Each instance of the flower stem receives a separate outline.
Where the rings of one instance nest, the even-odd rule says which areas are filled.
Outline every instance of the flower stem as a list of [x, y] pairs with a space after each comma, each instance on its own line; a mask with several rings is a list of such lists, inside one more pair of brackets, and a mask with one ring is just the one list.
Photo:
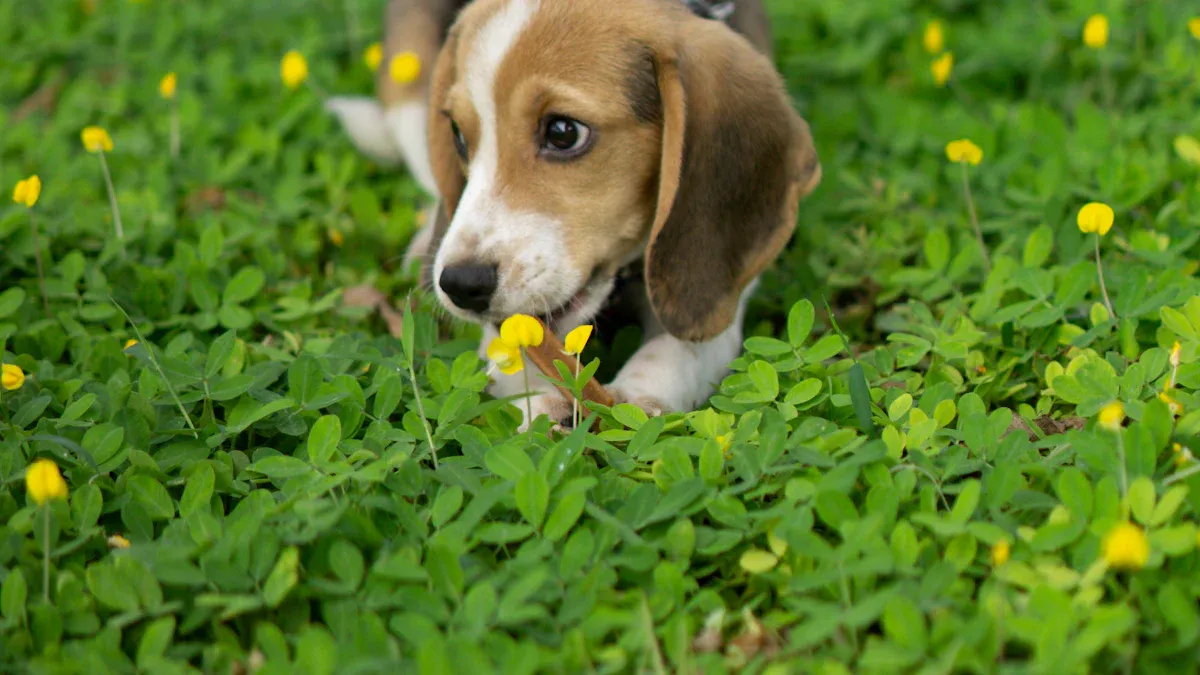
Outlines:
[[1100, 242], [1100, 236], [1097, 232], [1095, 239], [1095, 257], [1100, 286], [1105, 304], [1110, 316], [1113, 321], [1117, 321], [1117, 316], [1114, 310], [1107, 290], [1101, 261]]
[[124, 234], [117, 201], [109, 169], [107, 165], [105, 153], [99, 150], [98, 154], [104, 177], [113, 215], [117, 237], [120, 241], [124, 239]]
[[[579, 396], [577, 395], [573, 397], [572, 404], [573, 408], [572, 415], [572, 427], [573, 429], [578, 427], [581, 421], [579, 418]], [[574, 374], [575, 382], [572, 387], [578, 387], [579, 372], [581, 365], [580, 361], [577, 357], [575, 364]]]
[[30, 213], [30, 223], [32, 231], [35, 250], [35, 260], [37, 269], [40, 292], [42, 297], [45, 314], [48, 319], [52, 317], [48, 302], [48, 296], [45, 284], [45, 278], [41, 253], [40, 235], [38, 225], [32, 211]]
[[43, 584], [44, 600], [47, 605], [50, 604], [50, 593], [49, 589], [50, 583], [50, 511], [51, 507], [49, 501], [42, 505], [44, 512], [44, 533], [43, 547], [44, 551], [43, 564]]
[[180, 150], [180, 131], [179, 108], [177, 100], [172, 100], [171, 106], [170, 123], [170, 156], [174, 159], [178, 158]]
[[1119, 427], [1115, 432], [1117, 437], [1118, 455], [1120, 466], [1121, 492], [1123, 501], [1128, 492], [1128, 481], [1126, 456], [1123, 439], [1123, 435]]
[[966, 161], [960, 162], [962, 172], [964, 191], [972, 226], [979, 246], [986, 273], [990, 276], [991, 268], [990, 256], [981, 231], [978, 220], [972, 194], [970, 188]]
[[415, 400], [422, 423], [422, 427], [429, 445], [431, 454], [433, 467], [435, 471], [438, 469], [438, 462], [437, 451], [433, 441], [430, 427], [427, 420], [418, 384], [414, 366], [410, 359], [408, 365], [408, 370], [413, 387]]
[[[528, 373], [528, 368], [522, 368], [522, 372], [526, 407], [526, 413], [525, 422], [527, 430], [531, 429], [532, 425], [532, 408], [531, 401], [532, 395], [530, 389]], [[521, 357], [525, 357], [523, 353]]]

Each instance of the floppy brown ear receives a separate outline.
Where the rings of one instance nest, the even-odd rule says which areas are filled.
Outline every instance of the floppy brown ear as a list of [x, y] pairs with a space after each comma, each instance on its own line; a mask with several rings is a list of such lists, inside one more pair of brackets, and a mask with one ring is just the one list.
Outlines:
[[[447, 94], [457, 79], [457, 50], [459, 42], [457, 32], [452, 29], [436, 61], [431, 82], [428, 133], [430, 164], [440, 197], [439, 202], [434, 209], [434, 219], [426, 226], [434, 228], [429, 246], [430, 255], [435, 254], [454, 214], [465, 185], [464, 169], [455, 147], [450, 124], [443, 112], [446, 108]], [[432, 281], [424, 277], [432, 273], [432, 265], [424, 265], [421, 282], [427, 285]]]
[[715, 22], [700, 22], [680, 39], [680, 46], [659, 53], [656, 61], [663, 112], [662, 158], [657, 209], [645, 258], [647, 286], [654, 311], [666, 330], [682, 340], [703, 341], [723, 332], [735, 319], [742, 290], [781, 252], [795, 228], [798, 202], [820, 183], [820, 166], [807, 124], [795, 113], [772, 63], [742, 38]]

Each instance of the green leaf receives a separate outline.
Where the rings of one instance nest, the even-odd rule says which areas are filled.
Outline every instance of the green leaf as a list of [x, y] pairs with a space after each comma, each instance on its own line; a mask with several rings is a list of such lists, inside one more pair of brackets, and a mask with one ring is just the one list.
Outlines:
[[215, 485], [215, 472], [210, 464], [204, 463], [199, 468], [192, 472], [186, 482], [180, 502], [180, 516], [186, 520], [193, 512], [200, 510], [208, 510]]
[[279, 556], [263, 587], [262, 596], [264, 602], [271, 608], [278, 607], [299, 581], [299, 548], [292, 546], [283, 550]]
[[979, 481], [973, 479], [964, 482], [958, 497], [948, 519], [953, 523], [964, 524], [968, 522], [978, 506], [981, 494], [981, 486]]
[[860, 363], [855, 363], [848, 372], [850, 395], [859, 426], [863, 433], [869, 437], [875, 437], [876, 429], [872, 417], [870, 393], [863, 368]]
[[282, 480], [314, 473], [311, 464], [297, 458], [285, 455], [273, 455], [265, 458], [248, 466], [246, 469], [260, 473], [274, 480]]
[[777, 371], [767, 362], [759, 360], [750, 364], [747, 372], [757, 392], [757, 399], [764, 402], [776, 400], [779, 393], [779, 381]]
[[313, 426], [308, 439], [307, 448], [310, 461], [317, 466], [322, 466], [329, 463], [337, 449], [342, 437], [341, 419], [335, 415], [324, 415], [318, 419]]
[[512, 444], [494, 446], [488, 451], [485, 457], [486, 466], [493, 474], [515, 483], [528, 473], [534, 471], [533, 462], [523, 450]]
[[743, 570], [753, 575], [762, 574], [772, 569], [777, 565], [779, 561], [778, 557], [771, 552], [753, 548], [745, 551], [739, 559], [739, 564]]
[[236, 341], [236, 335], [234, 331], [228, 331], [214, 340], [205, 359], [204, 379], [212, 379], [222, 370], [232, 355]]
[[431, 523], [437, 528], [441, 527], [457, 514], [463, 503], [463, 489], [458, 486], [451, 486], [442, 490], [433, 504], [431, 515]]
[[224, 291], [222, 303], [226, 305], [243, 303], [252, 298], [263, 288], [265, 281], [265, 276], [262, 270], [254, 266], [248, 266], [240, 269], [228, 283]]
[[144, 475], [138, 475], [128, 479], [128, 488], [134, 499], [144, 507], [151, 518], [157, 520], [170, 520], [175, 514], [174, 503], [165, 487], [155, 479]]
[[136, 589], [125, 579], [119, 574], [111, 562], [103, 561], [92, 565], [87, 570], [86, 576], [88, 589], [97, 602], [111, 609], [119, 611], [133, 611], [138, 609], [140, 604]]
[[721, 444], [715, 439], [706, 439], [699, 460], [699, 474], [708, 484], [715, 484], [720, 478], [724, 469], [724, 450]]
[[1026, 268], [1040, 268], [1046, 263], [1052, 250], [1054, 235], [1052, 228], [1046, 225], [1041, 225], [1032, 232], [1026, 241], [1022, 263]]
[[363, 555], [359, 548], [348, 540], [339, 538], [333, 544], [330, 549], [329, 556], [330, 569], [350, 588], [357, 590], [361, 584], [365, 573], [365, 565]]
[[1129, 486], [1128, 493], [1129, 506], [1135, 519], [1142, 524], [1147, 524], [1151, 521], [1155, 507], [1156, 498], [1154, 484], [1150, 478], [1142, 476], [1133, 481]]
[[103, 506], [103, 498], [99, 487], [92, 483], [88, 483], [70, 494], [70, 498], [73, 518], [76, 529], [82, 532], [95, 526], [101, 514]]
[[529, 471], [517, 481], [515, 488], [515, 498], [517, 508], [526, 521], [536, 529], [540, 528], [549, 504], [549, 487], [544, 477], [539, 472]]
[[805, 299], [795, 303], [789, 311], [787, 327], [788, 340], [793, 347], [798, 348], [802, 347], [810, 335], [815, 319], [815, 309], [813, 303]]
[[1074, 467], [1067, 467], [1061, 472], [1056, 486], [1059, 498], [1062, 502], [1071, 512], [1073, 518], [1086, 521], [1093, 509], [1093, 497], [1091, 484], [1082, 471]]
[[136, 661], [140, 669], [149, 670], [152, 663], [164, 656], [173, 639], [176, 624], [175, 617], [168, 615], [151, 622], [145, 629], [137, 650]]
[[950, 240], [945, 230], [941, 228], [933, 228], [926, 234], [924, 246], [925, 255], [930, 269], [935, 272], [942, 272], [949, 263], [950, 255]]
[[11, 286], [4, 291], [0, 293], [0, 320], [14, 315], [23, 303], [27, 296], [26, 291], [22, 288], [18, 286]]
[[0, 611], [4, 618], [19, 625], [24, 625], [26, 617], [26, 605], [28, 593], [27, 583], [22, 569], [18, 567], [7, 573], [0, 591]]
[[582, 492], [573, 492], [563, 496], [546, 521], [543, 536], [546, 540], [554, 542], [560, 540], [569, 533], [582, 514], [586, 503], [586, 494]]
[[1147, 525], [1153, 527], [1158, 527], [1168, 522], [1176, 513], [1187, 497], [1189, 490], [1187, 486], [1178, 485], [1169, 489], [1155, 506]]
[[909, 411], [912, 407], [913, 403], [913, 397], [907, 393], [903, 393], [894, 400], [888, 407], [888, 417], [894, 422], [899, 422]]

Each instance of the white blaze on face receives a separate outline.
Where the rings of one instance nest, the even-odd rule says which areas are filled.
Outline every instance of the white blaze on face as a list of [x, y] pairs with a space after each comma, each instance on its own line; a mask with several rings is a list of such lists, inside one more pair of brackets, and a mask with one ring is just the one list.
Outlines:
[[[462, 264], [499, 264], [499, 285], [489, 310], [490, 318], [501, 318], [516, 313], [541, 313], [553, 310], [569, 300], [585, 281], [569, 262], [563, 226], [558, 219], [536, 212], [517, 212], [508, 207], [498, 187], [500, 144], [533, 143], [532, 138], [499, 138], [496, 98], [496, 75], [505, 59], [538, 8], [539, 0], [511, 0], [479, 30], [463, 68], [466, 89], [480, 121], [480, 134], [468, 170], [468, 181], [454, 216], [435, 258], [434, 273], [435, 285], [445, 267]], [[479, 318], [463, 314], [438, 287], [438, 296], [451, 312], [469, 319]]]

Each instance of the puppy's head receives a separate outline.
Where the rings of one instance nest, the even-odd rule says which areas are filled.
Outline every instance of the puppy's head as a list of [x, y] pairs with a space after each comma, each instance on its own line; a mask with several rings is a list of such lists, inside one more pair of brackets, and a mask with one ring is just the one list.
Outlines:
[[433, 73], [429, 135], [431, 162], [444, 207], [435, 227], [435, 255], [429, 280], [448, 310], [466, 319], [495, 323], [514, 313], [539, 314], [561, 329], [587, 320], [602, 306], [619, 268], [643, 256], [651, 304], [666, 329], [681, 339], [704, 340], [721, 332], [733, 321], [741, 291], [781, 250], [794, 228], [797, 200], [817, 185], [820, 170], [806, 125], [792, 110], [771, 62], [722, 24], [693, 17], [677, 3], [654, 0], [480, 0], [465, 10], [452, 30]]

